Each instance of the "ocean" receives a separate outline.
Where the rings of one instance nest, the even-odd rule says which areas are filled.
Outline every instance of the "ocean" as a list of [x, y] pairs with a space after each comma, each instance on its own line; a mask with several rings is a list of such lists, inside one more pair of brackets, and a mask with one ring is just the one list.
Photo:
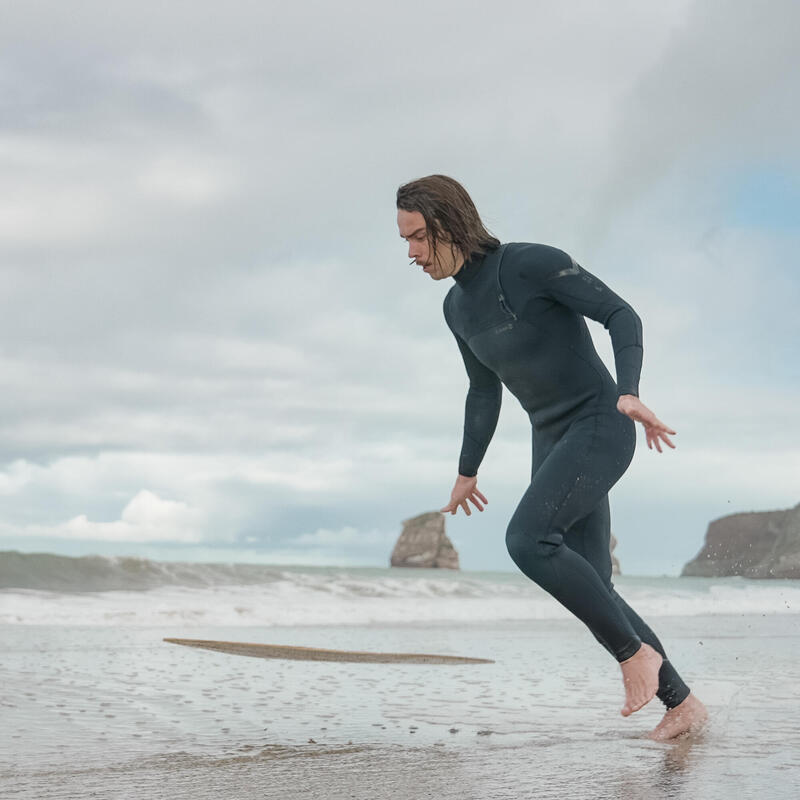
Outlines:
[[[521, 574], [466, 571], [169, 563], [132, 558], [68, 557], [0, 552], [0, 797], [29, 798], [301, 798], [731, 797], [795, 798], [800, 780], [800, 582], [619, 576], [616, 588], [659, 634], [671, 659], [709, 709], [710, 722], [702, 734], [665, 744], [645, 738], [663, 712], [656, 700], [627, 719], [619, 715], [623, 694], [618, 667], [580, 624]], [[493, 664], [442, 665], [325, 663], [259, 659], [180, 647], [161, 641], [166, 637], [227, 640], [367, 651], [435, 653], [493, 659]]]

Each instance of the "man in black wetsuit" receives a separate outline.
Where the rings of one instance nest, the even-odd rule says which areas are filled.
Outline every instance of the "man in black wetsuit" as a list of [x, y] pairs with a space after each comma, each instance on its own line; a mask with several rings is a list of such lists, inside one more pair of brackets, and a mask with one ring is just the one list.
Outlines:
[[[471, 502], [480, 512], [487, 501], [477, 487], [477, 471], [497, 425], [503, 384], [521, 402], [534, 428], [531, 482], [508, 525], [506, 541], [509, 552], [519, 569], [577, 616], [621, 665], [626, 695], [624, 717], [640, 709], [657, 694], [668, 710], [650, 737], [665, 740], [703, 725], [707, 710], [681, 679], [654, 633], [616, 592], [611, 581], [609, 491], [629, 466], [635, 447], [634, 419], [644, 424], [648, 446], [661, 452], [661, 442], [672, 448], [671, 431], [637, 397], [642, 358], [641, 321], [628, 304], [561, 250], [541, 244], [501, 243], [484, 228], [473, 202], [462, 186], [447, 176], [432, 175], [401, 186], [397, 194], [399, 235], [409, 242], [409, 257], [436, 281], [452, 276], [456, 280], [443, 302], [445, 319], [455, 337], [469, 377], [463, 440], [457, 478], [446, 511], [455, 514], [460, 506], [469, 515]], [[584, 316], [602, 322], [611, 335], [617, 375], [616, 384], [595, 351]]]

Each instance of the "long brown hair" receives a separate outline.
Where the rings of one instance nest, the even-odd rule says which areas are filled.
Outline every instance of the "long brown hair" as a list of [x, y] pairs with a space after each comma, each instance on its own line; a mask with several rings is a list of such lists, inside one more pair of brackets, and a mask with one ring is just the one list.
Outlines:
[[461, 184], [446, 175], [433, 174], [404, 184], [397, 191], [397, 209], [409, 212], [420, 212], [424, 218], [431, 247], [434, 254], [437, 242], [441, 241], [459, 250], [465, 259], [469, 259], [473, 253], [481, 254], [498, 247], [500, 243], [485, 227], [470, 196]]

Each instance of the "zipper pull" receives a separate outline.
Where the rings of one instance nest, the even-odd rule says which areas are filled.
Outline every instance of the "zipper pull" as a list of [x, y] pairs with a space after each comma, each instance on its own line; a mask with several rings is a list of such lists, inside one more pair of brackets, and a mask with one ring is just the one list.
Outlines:
[[507, 305], [503, 294], [499, 294], [499, 301], [501, 306], [506, 313], [510, 314], [513, 319], [517, 321], [517, 316]]

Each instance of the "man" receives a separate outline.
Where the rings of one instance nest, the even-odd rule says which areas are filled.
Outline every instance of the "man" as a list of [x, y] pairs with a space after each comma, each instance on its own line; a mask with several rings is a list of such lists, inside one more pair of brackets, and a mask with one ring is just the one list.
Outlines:
[[[399, 235], [409, 242], [409, 258], [435, 281], [452, 277], [455, 281], [444, 302], [445, 318], [458, 344], [470, 381], [458, 475], [445, 512], [471, 514], [469, 503], [482, 512], [486, 499], [477, 486], [477, 472], [497, 424], [503, 383], [530, 415], [533, 432], [532, 480], [508, 526], [506, 541], [510, 555], [522, 572], [541, 586], [587, 625], [594, 636], [620, 663], [626, 695], [623, 717], [640, 709], [657, 694], [668, 710], [650, 737], [664, 741], [701, 726], [708, 713], [679, 676], [654, 633], [616, 592], [611, 582], [609, 490], [629, 466], [635, 446], [634, 420], [644, 425], [649, 448], [673, 447], [670, 430], [637, 397], [642, 358], [641, 322], [631, 307], [561, 250], [539, 244], [513, 243], [503, 245], [486, 230], [470, 197], [457, 181], [435, 174], [400, 186], [397, 193]], [[584, 317], [601, 321], [612, 336], [617, 376], [616, 384], [595, 351]]]

